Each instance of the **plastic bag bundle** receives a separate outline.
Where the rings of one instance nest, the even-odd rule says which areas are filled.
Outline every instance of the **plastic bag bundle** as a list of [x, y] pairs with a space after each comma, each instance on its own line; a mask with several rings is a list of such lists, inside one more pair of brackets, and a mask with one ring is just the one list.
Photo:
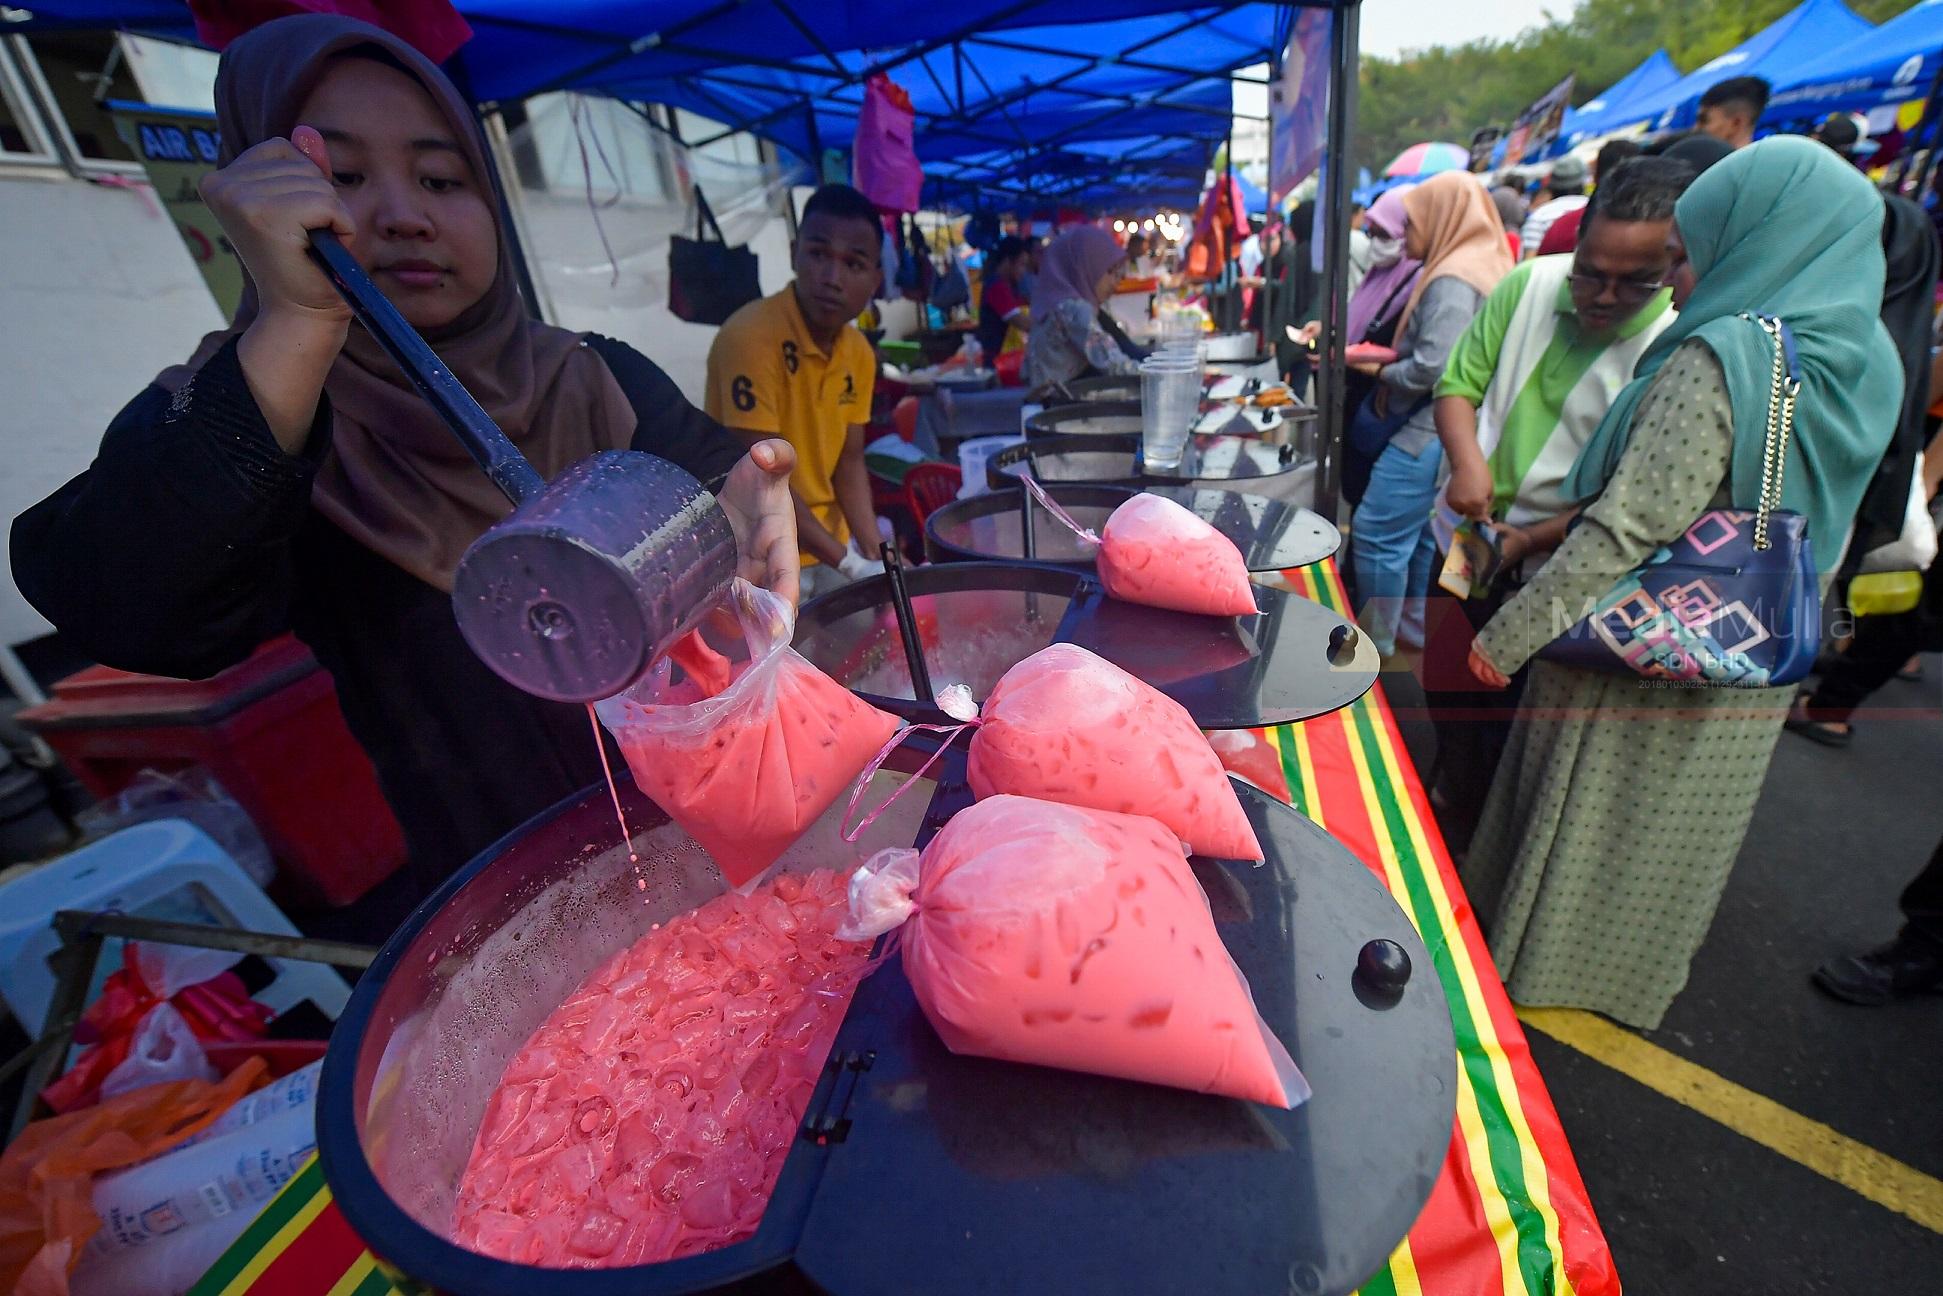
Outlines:
[[1107, 593], [1121, 600], [1190, 613], [1224, 616], [1256, 614], [1258, 609], [1244, 558], [1230, 538], [1180, 504], [1160, 496], [1142, 492], [1116, 508], [1102, 528], [1096, 566]]
[[1015, 665], [1000, 679], [985, 703], [971, 744], [967, 766], [970, 785], [980, 799], [1007, 793], [1119, 813], [1148, 815], [1166, 826], [1197, 855], [1260, 861], [1263, 852], [1222, 764], [1186, 709], [1140, 680], [1080, 646], [1054, 643]]
[[959, 812], [923, 851], [883, 850], [856, 871], [849, 886], [851, 922], [837, 934], [861, 938], [901, 928], [904, 970], [929, 1021], [954, 1052], [1125, 1078], [1290, 1108], [1309, 1097], [1309, 1085], [1258, 1014], [1245, 980], [1222, 945], [1204, 895], [1171, 834], [1152, 819], [1000, 795]]
[[203, 1042], [248, 1042], [263, 1037], [273, 1014], [251, 998], [241, 979], [226, 970], [244, 957], [238, 953], [130, 941], [123, 949], [123, 966], [106, 979], [100, 996], [86, 1010], [76, 1031], [76, 1042], [92, 1046], [41, 1095], [56, 1112], [68, 1112], [146, 1085], [182, 1079], [214, 1080], [216, 1073], [204, 1055]]
[[706, 643], [690, 643], [679, 654], [688, 665], [677, 678], [674, 662], [664, 656], [643, 680], [624, 693], [596, 704], [596, 712], [617, 741], [639, 788], [708, 851], [732, 886], [747, 887], [822, 814], [896, 730], [898, 719], [862, 702], [791, 649], [794, 614], [787, 601], [738, 579], [732, 593], [734, 632], [723, 636], [722, 651]]

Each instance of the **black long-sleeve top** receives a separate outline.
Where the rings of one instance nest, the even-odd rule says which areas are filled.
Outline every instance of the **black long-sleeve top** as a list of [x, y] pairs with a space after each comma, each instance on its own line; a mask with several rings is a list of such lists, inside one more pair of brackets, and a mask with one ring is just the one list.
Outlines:
[[[372, 921], [349, 924], [367, 939], [381, 939], [391, 921], [476, 853], [539, 811], [602, 776], [586, 709], [540, 700], [505, 683], [469, 651], [457, 627], [448, 596], [350, 538], [309, 505], [312, 481], [330, 446], [332, 414], [325, 397], [301, 454], [283, 452], [250, 392], [232, 341], [174, 395], [151, 385], [111, 422], [93, 465], [14, 521], [12, 567], [21, 593], [67, 637], [99, 662], [124, 670], [202, 679], [242, 660], [266, 639], [293, 630], [332, 675], [348, 726], [372, 759], [410, 850], [408, 876], [391, 887]], [[663, 371], [625, 344], [597, 336], [587, 339], [618, 380], [638, 416], [632, 448], [663, 456], [715, 487], [744, 452], [740, 441], [690, 404]]]

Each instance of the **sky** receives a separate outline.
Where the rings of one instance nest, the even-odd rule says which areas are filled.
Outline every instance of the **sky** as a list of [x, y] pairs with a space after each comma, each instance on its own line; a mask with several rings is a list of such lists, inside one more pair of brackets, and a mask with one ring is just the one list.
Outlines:
[[[1394, 57], [1408, 49], [1419, 49], [1437, 45], [1455, 45], [1479, 38], [1505, 39], [1546, 20], [1546, 10], [1563, 14], [1575, 6], [1575, 0], [1363, 0], [1359, 50], [1366, 55]], [[1235, 112], [1252, 117], [1267, 113], [1267, 88], [1238, 81], [1234, 87]], [[1258, 76], [1266, 76], [1267, 65], [1247, 70]]]
[[1482, 37], [1505, 39], [1545, 20], [1547, 9], [1562, 16], [1575, 8], [1574, 0], [1363, 0], [1359, 42], [1364, 53], [1392, 58], [1407, 49], [1459, 44]]

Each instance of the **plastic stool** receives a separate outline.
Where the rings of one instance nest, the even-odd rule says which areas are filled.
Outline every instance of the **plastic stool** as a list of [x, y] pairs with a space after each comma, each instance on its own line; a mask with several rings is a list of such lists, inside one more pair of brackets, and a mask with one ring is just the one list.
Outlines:
[[[30, 1035], [40, 1031], [57, 981], [46, 959], [61, 946], [51, 920], [57, 910], [109, 911], [170, 921], [226, 926], [277, 934], [300, 935], [292, 923], [208, 836], [183, 819], [164, 819], [134, 825], [0, 885], [0, 996]], [[295, 960], [268, 958], [277, 976], [253, 998], [280, 1013], [307, 999], [334, 1021], [348, 1002], [349, 986], [333, 968]], [[88, 998], [92, 1001], [109, 973], [121, 965], [121, 940], [106, 939]]]

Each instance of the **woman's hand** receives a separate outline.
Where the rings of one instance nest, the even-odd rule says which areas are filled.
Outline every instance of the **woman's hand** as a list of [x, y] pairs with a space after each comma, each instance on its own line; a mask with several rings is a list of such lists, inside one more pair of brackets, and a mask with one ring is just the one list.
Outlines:
[[1474, 641], [1470, 651], [1468, 664], [1471, 672], [1479, 681], [1493, 689], [1503, 689], [1509, 686], [1510, 680], [1492, 664], [1479, 645]]
[[1380, 362], [1372, 361], [1355, 361], [1347, 363], [1346, 367], [1350, 370], [1369, 377], [1380, 379], [1384, 367]]
[[1318, 320], [1308, 322], [1298, 329], [1293, 326], [1285, 326], [1291, 340], [1301, 345], [1308, 346], [1313, 346], [1319, 336], [1322, 324]]
[[800, 561], [793, 503], [788, 480], [795, 463], [794, 450], [786, 440], [770, 439], [759, 442], [732, 469], [718, 497], [737, 539], [738, 575], [796, 604], [800, 596]]
[[326, 144], [314, 128], [299, 126], [290, 140], [273, 138], [248, 149], [227, 166], [203, 176], [198, 189], [256, 285], [260, 315], [308, 319], [343, 331], [352, 319], [350, 308], [309, 256], [309, 231], [328, 228], [347, 240], [356, 229], [333, 184]]
[[1487, 462], [1482, 457], [1471, 457], [1454, 463], [1446, 494], [1450, 507], [1461, 516], [1480, 521], [1488, 521], [1495, 492], [1493, 481]]

